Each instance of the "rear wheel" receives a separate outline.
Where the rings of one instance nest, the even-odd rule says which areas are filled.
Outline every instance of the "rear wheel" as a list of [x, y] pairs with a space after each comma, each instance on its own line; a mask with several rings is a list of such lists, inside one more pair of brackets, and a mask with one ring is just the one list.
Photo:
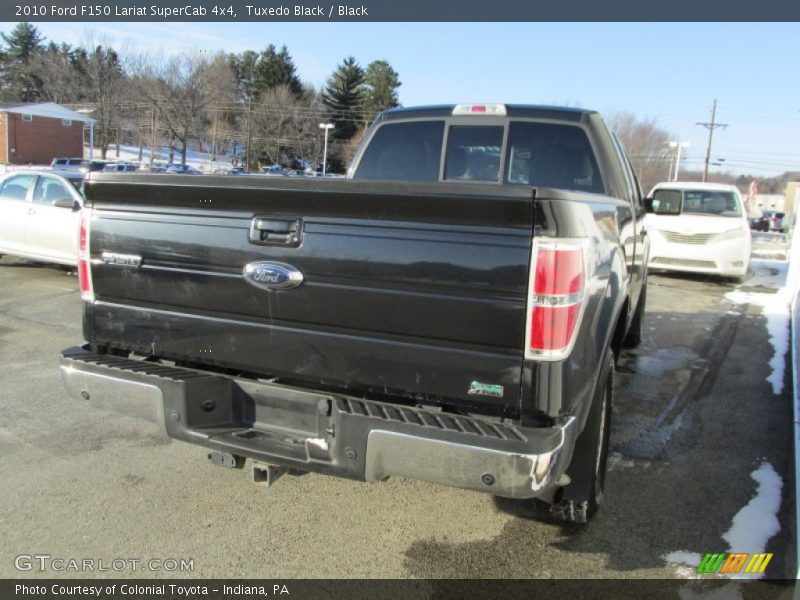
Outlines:
[[566, 472], [571, 482], [557, 493], [553, 503], [535, 500], [537, 516], [564, 522], [585, 523], [595, 514], [603, 500], [608, 455], [614, 384], [614, 353], [609, 349], [599, 376], [593, 400], [584, 430], [577, 439], [571, 463]]

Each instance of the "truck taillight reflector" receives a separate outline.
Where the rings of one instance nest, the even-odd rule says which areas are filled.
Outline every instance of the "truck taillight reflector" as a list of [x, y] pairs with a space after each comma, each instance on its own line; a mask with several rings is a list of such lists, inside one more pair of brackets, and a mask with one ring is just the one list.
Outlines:
[[530, 287], [528, 297], [528, 311], [525, 354], [527, 359], [558, 360], [567, 356], [574, 345], [584, 305], [586, 275], [585, 240], [542, 240], [534, 239], [532, 248]]
[[79, 253], [85, 253], [87, 249], [88, 243], [88, 227], [87, 218], [85, 214], [81, 216], [80, 224], [79, 239]]
[[84, 208], [81, 215], [78, 244], [78, 275], [82, 300], [93, 302], [95, 298], [94, 297], [91, 273], [89, 245], [90, 223], [91, 214], [89, 209]]
[[537, 253], [535, 265], [534, 291], [538, 295], [568, 295], [580, 292], [583, 285], [583, 259], [581, 247], [558, 249], [540, 246]]
[[80, 287], [82, 296], [88, 293], [91, 293], [91, 286], [89, 270], [88, 260], [81, 258], [78, 265]]
[[575, 329], [580, 309], [578, 304], [565, 307], [552, 307], [534, 306], [531, 321], [531, 349], [534, 350], [551, 352], [568, 347], [571, 336]]

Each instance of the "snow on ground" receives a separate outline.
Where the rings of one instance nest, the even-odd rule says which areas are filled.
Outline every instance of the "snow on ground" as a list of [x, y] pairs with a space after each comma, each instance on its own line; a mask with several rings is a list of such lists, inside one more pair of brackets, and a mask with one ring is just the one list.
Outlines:
[[676, 567], [676, 573], [680, 578], [693, 579], [702, 577], [695, 572], [703, 557], [699, 554], [686, 551], [674, 551], [662, 556], [663, 560]]
[[772, 257], [756, 258], [751, 258], [750, 269], [753, 273], [744, 283], [742, 287], [763, 287], [775, 289], [779, 289], [786, 286], [788, 271], [788, 263], [785, 258], [787, 250], [783, 250], [779, 252], [784, 256], [778, 259]]
[[[768, 540], [780, 531], [780, 525], [777, 517], [780, 507], [783, 482], [770, 463], [764, 461], [750, 476], [758, 483], [756, 494], [747, 505], [734, 516], [731, 528], [722, 536], [729, 546], [729, 551], [735, 552], [764, 553]], [[742, 573], [735, 576], [737, 578], [760, 578], [764, 574], [746, 574]]]
[[762, 307], [762, 314], [766, 317], [770, 344], [773, 348], [773, 354], [770, 364], [772, 371], [768, 378], [775, 395], [783, 394], [785, 363], [785, 357], [789, 347], [789, 307], [794, 295], [793, 288], [788, 282], [789, 269], [786, 261], [752, 259], [751, 267], [755, 272], [754, 276], [745, 282], [745, 287], [769, 287], [777, 290], [773, 292], [761, 292], [737, 290], [727, 293], [724, 297], [737, 304], [753, 304]]
[[[755, 496], [733, 518], [731, 528], [721, 536], [729, 546], [727, 552], [763, 553], [769, 540], [781, 530], [777, 516], [780, 508], [783, 482], [770, 463], [765, 461], [750, 475], [758, 484]], [[676, 566], [678, 575], [687, 578], [700, 578], [696, 571], [702, 559], [700, 554], [684, 551], [674, 551], [662, 556], [665, 561]], [[741, 573], [730, 577], [737, 578], [755, 579], [763, 577], [763, 574], [749, 574]], [[719, 551], [710, 547], [709, 551]]]
[[[211, 154], [191, 150], [187, 150], [186, 164], [204, 171], [212, 171], [219, 168], [226, 169], [231, 167], [230, 157], [217, 157], [216, 161], [211, 161]], [[110, 146], [105, 160], [110, 161], [139, 162], [139, 146], [121, 145], [118, 157], [115, 146]], [[158, 161], [168, 162], [169, 149], [164, 147], [154, 153], [153, 160]], [[150, 151], [149, 147], [143, 147], [141, 163], [150, 164]], [[181, 156], [179, 151], [176, 151], [173, 157], [173, 162], [180, 163]], [[99, 160], [100, 156], [99, 150], [95, 149], [94, 157]], [[89, 157], [88, 145], [83, 156]]]
[[[750, 263], [754, 274], [740, 287], [747, 288], [769, 288], [766, 292], [738, 290], [727, 293], [725, 298], [737, 304], [755, 304], [762, 307], [762, 314], [766, 317], [769, 339], [774, 351], [770, 364], [772, 371], [768, 379], [775, 394], [781, 394], [783, 390], [785, 355], [789, 349], [790, 337], [789, 333], [790, 307], [800, 286], [800, 241], [793, 240], [790, 249], [786, 254], [789, 260], [773, 260], [767, 257], [757, 259], [755, 251]], [[751, 476], [758, 484], [755, 496], [734, 517], [730, 528], [722, 537], [729, 546], [728, 552], [763, 553], [770, 538], [781, 530], [777, 516], [780, 508], [783, 482], [770, 463], [763, 461]], [[678, 576], [690, 579], [700, 578], [695, 572], [702, 558], [699, 554], [681, 550], [668, 553], [661, 557], [668, 563], [674, 565]], [[689, 587], [682, 589], [680, 593], [681, 598], [700, 598], [707, 600], [718, 598], [741, 598], [740, 590], [732, 585], [717, 589], [710, 594], [696, 592]], [[761, 574], [742, 574], [736, 578], [761, 578]], [[800, 442], [800, 429], [796, 429], [796, 436]]]
[[[228, 169], [232, 167], [231, 157], [220, 156], [212, 162], [210, 154], [197, 151], [188, 150], [186, 164], [205, 172], [212, 172], [218, 169]], [[119, 155], [117, 155], [115, 146], [110, 146], [105, 160], [109, 162], [128, 162], [150, 164], [150, 148], [143, 148], [141, 162], [139, 158], [139, 150], [138, 146], [121, 145]], [[49, 165], [0, 165], [0, 175], [10, 171], [22, 169], [50, 169]], [[158, 162], [168, 162], [169, 150], [165, 147], [155, 153], [153, 159]], [[173, 155], [173, 163], [180, 163], [181, 156], [179, 151]], [[99, 149], [95, 148], [94, 159], [100, 161], [101, 155]], [[88, 144], [84, 149], [84, 157], [89, 158]]]

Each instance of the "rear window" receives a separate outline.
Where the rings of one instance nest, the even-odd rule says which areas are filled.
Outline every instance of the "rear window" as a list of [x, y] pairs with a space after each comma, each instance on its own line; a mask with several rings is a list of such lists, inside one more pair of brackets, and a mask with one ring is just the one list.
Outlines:
[[[449, 125], [444, 168], [444, 180], [452, 181], [491, 182], [602, 193], [604, 187], [589, 139], [581, 127], [562, 124], [519, 121], [512, 121], [508, 126], [508, 148], [504, 166], [502, 165], [505, 121], [497, 124]], [[381, 126], [371, 140], [354, 175], [354, 179], [362, 179], [434, 182], [439, 180], [439, 167], [446, 122], [433, 120], [392, 123]]]
[[500, 174], [500, 165], [504, 128], [500, 126], [451, 126], [449, 130], [445, 168], [445, 180], [490, 181], [498, 182]]
[[508, 143], [509, 147], [505, 183], [541, 187], [548, 187], [597, 193], [603, 193], [604, 187], [597, 163], [587, 135], [581, 128], [573, 126], [547, 123], [527, 122], [511, 122]]
[[439, 177], [439, 168], [444, 128], [444, 121], [422, 121], [416, 122], [388, 124], [381, 126], [372, 139], [364, 155], [354, 176], [355, 179], [391, 180], [429, 182], [437, 181]]

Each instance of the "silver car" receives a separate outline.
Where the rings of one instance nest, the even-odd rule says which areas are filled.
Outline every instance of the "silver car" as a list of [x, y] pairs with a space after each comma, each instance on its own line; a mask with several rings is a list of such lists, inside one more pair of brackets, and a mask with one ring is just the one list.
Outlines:
[[43, 261], [69, 265], [77, 265], [77, 241], [83, 200], [83, 174], [78, 172], [16, 171], [8, 174], [0, 180], [0, 256], [7, 254]]

